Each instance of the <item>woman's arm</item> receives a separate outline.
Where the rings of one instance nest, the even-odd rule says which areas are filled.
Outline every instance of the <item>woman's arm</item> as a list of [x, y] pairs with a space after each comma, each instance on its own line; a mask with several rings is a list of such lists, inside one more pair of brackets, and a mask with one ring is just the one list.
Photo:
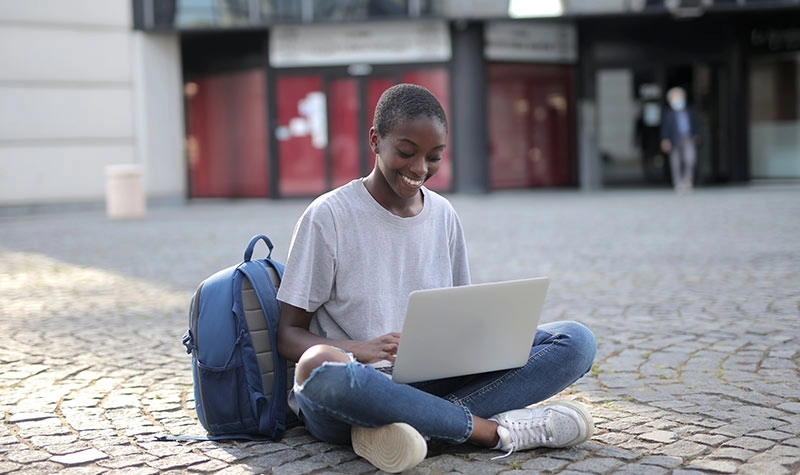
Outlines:
[[313, 313], [281, 301], [280, 318], [278, 328], [278, 350], [281, 355], [292, 361], [297, 362], [302, 354], [310, 347], [320, 344], [324, 344], [337, 347], [347, 352], [352, 353], [357, 360], [363, 363], [372, 363], [383, 360], [394, 361], [400, 336], [400, 333], [393, 332], [368, 341], [336, 340], [321, 337], [312, 333], [308, 330]]

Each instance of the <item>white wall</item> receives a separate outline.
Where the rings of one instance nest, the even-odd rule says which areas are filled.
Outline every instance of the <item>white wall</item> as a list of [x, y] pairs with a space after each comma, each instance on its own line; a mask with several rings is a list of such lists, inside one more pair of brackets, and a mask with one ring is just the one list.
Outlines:
[[132, 30], [131, 4], [130, 0], [0, 0], [0, 102], [0, 206], [104, 201], [105, 165], [125, 163], [142, 163], [145, 169], [145, 182], [148, 196], [185, 196], [182, 151], [183, 124], [181, 98], [180, 58], [177, 38], [173, 35], [150, 37]]

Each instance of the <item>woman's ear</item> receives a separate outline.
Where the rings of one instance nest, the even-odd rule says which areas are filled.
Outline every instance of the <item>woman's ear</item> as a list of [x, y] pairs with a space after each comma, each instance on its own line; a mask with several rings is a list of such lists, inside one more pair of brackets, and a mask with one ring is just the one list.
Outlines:
[[368, 134], [369, 144], [370, 148], [373, 153], [378, 154], [379, 152], [379, 145], [380, 137], [376, 130], [372, 127], [371, 127]]

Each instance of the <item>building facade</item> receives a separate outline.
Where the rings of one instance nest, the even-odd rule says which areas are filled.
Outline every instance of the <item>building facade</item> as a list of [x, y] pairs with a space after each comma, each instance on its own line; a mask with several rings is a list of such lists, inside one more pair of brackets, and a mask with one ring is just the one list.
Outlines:
[[152, 200], [183, 198], [186, 194], [186, 175], [182, 155], [184, 133], [180, 46], [177, 34], [161, 36], [133, 30], [131, 2], [120, 0], [38, 0], [34, 2], [0, 2], [0, 108], [0, 207], [6, 210], [24, 210], [53, 204], [62, 205], [103, 203], [105, 190], [105, 170], [108, 165], [138, 163], [145, 171], [147, 193]]
[[666, 89], [681, 85], [700, 114], [705, 132], [697, 175], [700, 184], [739, 183], [757, 179], [800, 179], [800, 3], [796, 0], [596, 0], [516, 1], [396, 0], [45, 0], [0, 5], [2, 45], [0, 53], [11, 67], [0, 72], [0, 205], [32, 206], [57, 202], [103, 201], [104, 165], [140, 163], [149, 200], [213, 197], [311, 197], [369, 172], [373, 162], [365, 141], [376, 99], [386, 87], [402, 81], [428, 86], [443, 103], [451, 123], [445, 164], [429, 186], [443, 192], [482, 193], [506, 188], [649, 186], [668, 186], [667, 160], [658, 149], [658, 130]]

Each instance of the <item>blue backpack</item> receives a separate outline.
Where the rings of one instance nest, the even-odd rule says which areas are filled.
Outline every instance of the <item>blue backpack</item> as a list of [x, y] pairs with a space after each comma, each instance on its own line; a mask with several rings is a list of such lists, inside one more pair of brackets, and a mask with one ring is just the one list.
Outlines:
[[[192, 356], [192, 365], [196, 411], [200, 422], [212, 440], [240, 438], [251, 439], [265, 438], [278, 439], [287, 428], [287, 395], [292, 386], [294, 368], [277, 352], [277, 329], [280, 308], [276, 296], [285, 265], [271, 259], [273, 244], [265, 235], [255, 235], [245, 249], [243, 263], [216, 272], [200, 284], [191, 300], [189, 329], [183, 337], [183, 344]], [[259, 241], [264, 241], [269, 249], [267, 258], [251, 260], [254, 248]]]

